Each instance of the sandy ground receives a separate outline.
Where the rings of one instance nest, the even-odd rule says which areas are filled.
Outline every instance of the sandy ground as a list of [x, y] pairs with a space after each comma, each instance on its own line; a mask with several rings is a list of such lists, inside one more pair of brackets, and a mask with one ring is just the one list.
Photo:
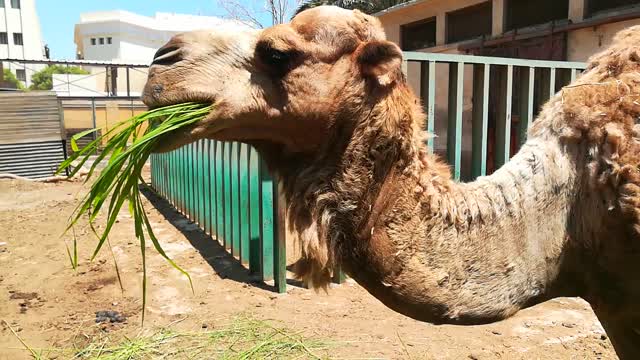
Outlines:
[[[615, 353], [588, 304], [578, 299], [562, 298], [522, 311], [511, 319], [491, 325], [470, 327], [436, 326], [411, 320], [388, 309], [353, 282], [333, 287], [325, 294], [291, 285], [287, 294], [278, 295], [265, 285], [251, 283], [246, 271], [215, 242], [174, 211], [162, 200], [150, 197], [155, 207], [147, 200], [147, 209], [154, 229], [169, 254], [193, 276], [195, 293], [191, 292], [187, 280], [147, 246], [149, 279], [146, 320], [143, 331], [167, 326], [178, 329], [195, 330], [212, 326], [237, 314], [248, 313], [257, 318], [278, 321], [295, 331], [335, 342], [326, 354], [333, 358], [489, 359], [616, 359]], [[33, 348], [62, 347], [103, 334], [132, 336], [141, 332], [141, 288], [142, 270], [139, 244], [134, 236], [131, 218], [123, 212], [110, 237], [123, 280], [124, 292], [120, 290], [109, 250], [105, 248], [92, 264], [88, 260], [96, 241], [86, 226], [79, 226], [76, 233], [80, 248], [80, 268], [76, 271], [72, 270], [64, 243], [71, 244], [72, 235], [62, 236], [67, 219], [86, 189], [79, 183], [40, 184], [15, 181], [0, 181], [0, 359], [30, 358], [11, 329]], [[115, 310], [129, 317], [125, 324], [103, 325], [95, 324], [95, 311]]]

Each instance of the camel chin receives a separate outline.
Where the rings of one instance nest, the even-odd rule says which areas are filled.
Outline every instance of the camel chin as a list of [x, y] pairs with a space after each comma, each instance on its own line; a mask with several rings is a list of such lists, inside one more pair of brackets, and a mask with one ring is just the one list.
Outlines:
[[164, 149], [205, 138], [242, 141], [255, 146], [280, 181], [287, 206], [287, 222], [300, 243], [303, 258], [296, 268], [299, 276], [320, 288], [325, 286], [337, 265], [388, 307], [415, 319], [440, 324], [472, 325], [498, 321], [514, 314], [521, 309], [559, 296], [579, 296], [590, 303], [622, 360], [640, 357], [640, 197], [640, 139], [635, 123], [640, 117], [640, 27], [622, 31], [608, 49], [592, 57], [582, 77], [549, 100], [530, 129], [524, 146], [509, 162], [493, 174], [465, 184], [452, 181], [448, 167], [424, 146], [425, 114], [401, 72], [402, 53], [396, 45], [387, 41], [378, 19], [362, 13], [324, 6], [301, 12], [291, 22], [263, 30], [238, 33], [222, 31], [179, 34], [159, 51], [149, 73], [143, 100], [150, 106], [196, 100], [216, 102], [209, 118], [168, 140]]

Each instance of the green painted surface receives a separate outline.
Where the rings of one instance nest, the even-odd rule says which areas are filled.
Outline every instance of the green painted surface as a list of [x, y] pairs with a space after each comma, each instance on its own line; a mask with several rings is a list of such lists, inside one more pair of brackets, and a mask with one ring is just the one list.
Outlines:
[[249, 210], [249, 185], [248, 152], [249, 146], [245, 144], [240, 144], [239, 163], [239, 198], [240, 202], [239, 206], [240, 236], [240, 257], [243, 264], [248, 265], [250, 256], [249, 252], [250, 244], [250, 240], [249, 231], [250, 227]]
[[224, 245], [224, 223], [225, 219], [224, 206], [224, 189], [223, 185], [224, 181], [223, 160], [223, 143], [219, 141], [215, 141], [215, 155], [216, 159], [215, 163], [216, 191], [216, 230], [215, 228], [216, 237], [221, 244]]
[[232, 203], [231, 180], [231, 142], [224, 142], [224, 158], [223, 162], [224, 166], [224, 211], [224, 242], [226, 249], [232, 249], [232, 227], [231, 222], [232, 216], [231, 201]]
[[239, 257], [240, 253], [240, 211], [239, 207], [240, 203], [239, 194], [239, 148], [238, 143], [234, 142], [231, 145], [231, 155], [230, 159], [231, 171], [231, 222], [232, 230], [231, 234], [232, 238], [232, 253], [234, 257]]
[[255, 149], [250, 148], [248, 159], [249, 214], [250, 218], [249, 225], [250, 225], [249, 268], [251, 274], [260, 274], [262, 277], [262, 268], [260, 230], [261, 226], [260, 191], [260, 160]]
[[273, 257], [274, 251], [275, 230], [276, 213], [274, 213], [274, 182], [267, 170], [265, 165], [262, 161], [260, 165], [261, 207], [261, 237], [262, 242], [261, 246], [263, 263], [263, 280], [270, 280], [274, 278], [274, 261]]

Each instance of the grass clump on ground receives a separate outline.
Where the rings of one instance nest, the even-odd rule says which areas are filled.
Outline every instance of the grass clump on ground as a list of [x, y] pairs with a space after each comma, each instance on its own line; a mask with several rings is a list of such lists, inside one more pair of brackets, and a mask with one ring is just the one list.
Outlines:
[[40, 359], [61, 358], [83, 360], [181, 359], [218, 359], [229, 360], [260, 359], [325, 359], [329, 346], [328, 342], [305, 336], [300, 333], [269, 321], [259, 320], [249, 316], [239, 316], [230, 322], [205, 331], [187, 332], [169, 329], [163, 329], [149, 334], [132, 337], [121, 337], [114, 339], [117, 335], [103, 335], [80, 346], [68, 348], [39, 350], [26, 347], [33, 358]]
[[[186, 103], [154, 109], [139, 115], [118, 124], [80, 150], [77, 145], [77, 139], [98, 131], [94, 129], [77, 134], [70, 140], [74, 153], [59, 166], [58, 173], [70, 168], [70, 177], [76, 175], [95, 153], [99, 153], [93, 161], [88, 171], [85, 182], [89, 182], [96, 175], [88, 193], [82, 200], [70, 218], [68, 230], [72, 228], [82, 216], [88, 216], [89, 224], [98, 238], [98, 242], [92, 256], [92, 260], [96, 257], [104, 245], [122, 207], [127, 204], [135, 225], [135, 234], [140, 242], [143, 270], [143, 310], [146, 303], [146, 278], [145, 245], [147, 239], [151, 241], [156, 251], [191, 280], [188, 274], [178, 266], [167, 256], [153, 232], [148, 218], [144, 210], [139, 184], [144, 182], [141, 175], [142, 169], [158, 142], [175, 131], [193, 124], [205, 118], [211, 110], [211, 105], [192, 103]], [[98, 215], [106, 211], [106, 225], [99, 234], [93, 225]], [[75, 269], [78, 264], [75, 236], [73, 250], [68, 251], [72, 265]], [[108, 163], [101, 171], [97, 172], [97, 167], [102, 161], [108, 159]], [[147, 130], [141, 131], [145, 125]]]

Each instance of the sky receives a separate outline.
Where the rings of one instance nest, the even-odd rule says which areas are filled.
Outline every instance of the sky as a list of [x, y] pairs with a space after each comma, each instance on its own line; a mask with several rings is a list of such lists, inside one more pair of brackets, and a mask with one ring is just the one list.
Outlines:
[[[81, 13], [95, 11], [118, 10], [124, 10], [147, 16], [152, 16], [157, 12], [168, 12], [210, 16], [224, 16], [224, 11], [217, 6], [216, 0], [36, 0], [36, 7], [40, 21], [45, 44], [49, 45], [52, 59], [75, 59], [74, 26], [79, 20]], [[260, 17], [260, 21], [266, 22], [267, 16]], [[239, 0], [240, 4], [253, 0]]]

